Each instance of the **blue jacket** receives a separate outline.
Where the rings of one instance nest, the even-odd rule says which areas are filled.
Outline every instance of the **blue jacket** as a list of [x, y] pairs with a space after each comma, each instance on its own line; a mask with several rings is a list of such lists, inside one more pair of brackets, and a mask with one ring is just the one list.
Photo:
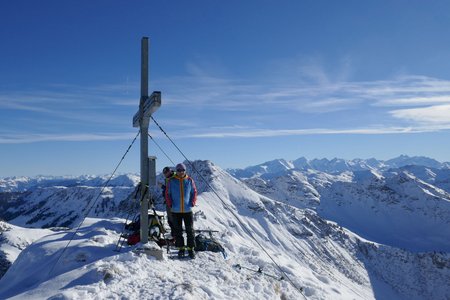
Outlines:
[[192, 212], [191, 208], [196, 205], [197, 190], [193, 179], [186, 175], [184, 177], [180, 177], [177, 175], [172, 177], [167, 181], [165, 193], [166, 202], [169, 207], [171, 207], [171, 213], [179, 213]]

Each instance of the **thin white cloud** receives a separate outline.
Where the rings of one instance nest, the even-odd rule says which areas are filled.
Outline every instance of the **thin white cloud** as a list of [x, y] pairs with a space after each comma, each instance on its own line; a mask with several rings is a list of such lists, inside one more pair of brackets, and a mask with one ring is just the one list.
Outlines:
[[[40, 89], [32, 91], [25, 91], [21, 93], [4, 91], [0, 93], [0, 109], [4, 109], [2, 113], [9, 111], [15, 112], [16, 116], [20, 116], [24, 112], [29, 112], [34, 114], [34, 119], [39, 120], [43, 124], [50, 121], [60, 120], [62, 126], [65, 120], [73, 120], [81, 122], [85, 124], [91, 123], [96, 124], [102, 123], [107, 124], [116, 124], [119, 118], [123, 120], [121, 116], [124, 110], [124, 106], [131, 106], [133, 102], [137, 111], [139, 102], [138, 97], [132, 102], [131, 97], [118, 94], [115, 93], [123, 89], [122, 85], [115, 86], [113, 85], [95, 87], [80, 87], [68, 85], [50, 85], [49, 91]], [[9, 116], [6, 114], [1, 118], [5, 119]], [[58, 90], [50, 90], [55, 88]]]
[[10, 134], [0, 134], [0, 144], [20, 144], [42, 142], [77, 142], [100, 141], [106, 141], [127, 140], [132, 139], [137, 133], [100, 133], [88, 134], [82, 133], [80, 134], [16, 134], [12, 135]]
[[410, 120], [418, 123], [427, 124], [435, 124], [450, 125], [450, 103], [445, 105], [437, 105], [425, 107], [405, 109], [394, 110], [390, 112], [395, 118]]
[[317, 129], [289, 129], [275, 130], [269, 129], [267, 130], [259, 129], [244, 131], [222, 132], [214, 132], [193, 134], [189, 134], [185, 136], [178, 136], [181, 138], [246, 138], [271, 137], [284, 136], [311, 135], [323, 135], [346, 134], [390, 134], [417, 133], [428, 132], [428, 129], [416, 129], [405, 127], [400, 127], [396, 128], [373, 128], [351, 129], [342, 129], [340, 130], [315, 128]]
[[303, 110], [310, 112], [317, 112], [321, 113], [337, 111], [354, 108], [356, 104], [361, 101], [358, 99], [334, 98], [329, 98], [321, 100], [312, 101], [303, 105]]
[[3, 99], [0, 99], [0, 108], [6, 110], [25, 111], [43, 113], [51, 113], [52, 111], [48, 109], [42, 107], [38, 105], [34, 105], [29, 103], [15, 102], [4, 101]]
[[[227, 138], [252, 138], [309, 135], [340, 135], [344, 134], [349, 135], [373, 135], [396, 134], [411, 134], [437, 131], [445, 129], [450, 129], [450, 123], [444, 128], [441, 126], [426, 126], [413, 128], [411, 127], [387, 127], [365, 128], [343, 129], [318, 128], [306, 129], [253, 129], [241, 126], [234, 126], [219, 128], [211, 128], [204, 131], [190, 132], [175, 132], [171, 134], [171, 137], [176, 139], [193, 138], [207, 139], [212, 138], [218, 139]], [[19, 144], [43, 142], [78, 142], [101, 141], [129, 140], [136, 136], [136, 133], [119, 133], [67, 134], [26, 134], [20, 133], [14, 134], [0, 133], [0, 144]], [[152, 137], [163, 137], [158, 131], [152, 131]]]
[[[170, 105], [178, 105], [183, 106], [187, 104], [194, 108], [215, 109], [225, 109], [229, 111], [244, 111], [251, 112], [256, 110], [260, 111], [270, 109], [274, 104], [278, 107], [301, 112], [326, 113], [334, 111], [363, 108], [365, 106], [390, 107], [409, 105], [448, 103], [450, 96], [450, 81], [442, 80], [424, 76], [403, 76], [388, 80], [354, 82], [348, 81], [339, 81], [333, 82], [320, 71], [310, 68], [306, 70], [309, 77], [316, 77], [315, 83], [298, 81], [294, 79], [281, 82], [255, 82], [251, 84], [241, 81], [213, 78], [205, 79], [204, 75], [198, 78], [194, 76], [180, 77], [175, 80], [168, 80], [177, 84], [162, 83], [167, 86], [170, 99]], [[388, 110], [385, 116], [389, 116]]]
[[448, 95], [436, 96], [427, 96], [402, 98], [387, 99], [385, 100], [379, 101], [378, 105], [389, 106], [411, 106], [424, 105], [443, 104], [450, 103], [450, 92]]
[[[283, 129], [277, 130], [269, 129], [265, 130], [261, 129], [245, 130], [223, 131], [225, 132], [215, 131], [217, 132], [196, 133], [188, 134], [184, 136], [180, 135], [179, 138], [247, 138], [270, 137], [289, 136], [312, 135], [327, 135], [344, 134], [367, 135], [392, 134], [422, 133], [425, 132], [435, 131], [437, 128], [424, 127], [420, 128], [402, 127], [387, 127], [383, 128], [367, 128], [345, 129], [328, 129], [324, 128], [306, 129]], [[449, 129], [450, 125], [446, 128]]]
[[[191, 74], [157, 81], [152, 84], [162, 90], [162, 107], [174, 121], [170, 121], [170, 129], [175, 131], [182, 127], [198, 128], [226, 127], [231, 118], [240, 114], [240, 123], [235, 122], [238, 129], [230, 133], [222, 129], [212, 133], [205, 130], [187, 136], [196, 137], [246, 137], [313, 134], [382, 134], [447, 130], [450, 100], [450, 81], [423, 76], [402, 76], [390, 80], [370, 81], [344, 81], [345, 77], [334, 80], [319, 68], [310, 67], [303, 70], [308, 80], [289, 79], [284, 81], [276, 80], [255, 81], [251, 82], [223, 77], [218, 77], [191, 66]], [[43, 123], [52, 121], [51, 126], [56, 126], [59, 121], [63, 127], [68, 120], [88, 125], [99, 130], [97, 126], [129, 126], [132, 118], [138, 107], [139, 99], [128, 93], [127, 89], [132, 86], [137, 96], [139, 87], [135, 82], [128, 84], [104, 85], [87, 87], [65, 86], [56, 86], [56, 91], [28, 91], [24, 94], [0, 92], [0, 107], [18, 111], [25, 110], [37, 115], [27, 116]], [[0, 143], [13, 143], [52, 140], [99, 140], [116, 139], [115, 135], [38, 135], [0, 137]], [[329, 113], [341, 112], [340, 117], [350, 113], [356, 129], [342, 129], [337, 122], [331, 125]], [[334, 129], [272, 130], [270, 126], [281, 122], [285, 123], [291, 121], [301, 127], [326, 126]], [[362, 112], [367, 114], [376, 113], [376, 118], [354, 117]], [[315, 117], [309, 119], [310, 124], [302, 124], [302, 118], [309, 114]], [[247, 127], [264, 126], [270, 129], [248, 130]], [[223, 122], [213, 123], [215, 117], [221, 115]], [[385, 124], [385, 128], [375, 128], [374, 120], [379, 124]], [[183, 112], [183, 119], [178, 118], [179, 111]], [[322, 113], [325, 119], [319, 119]], [[255, 119], [262, 120], [255, 124]]]
[[[154, 83], [155, 86], [161, 87], [163, 95], [163, 105], [176, 106], [188, 106], [194, 109], [211, 109], [233, 111], [249, 111], [269, 109], [274, 103], [278, 107], [307, 113], [311, 112], [315, 113], [353, 109], [357, 108], [361, 105], [391, 106], [448, 103], [450, 96], [450, 81], [441, 80], [423, 76], [406, 76], [388, 80], [366, 82], [332, 81], [317, 67], [310, 67], [306, 70], [309, 77], [320, 77], [316, 83], [305, 83], [294, 79], [281, 82], [254, 82], [250, 83], [245, 81], [211, 76], [201, 70], [196, 70], [192, 75], [169, 78]], [[59, 114], [70, 109], [72, 113], [69, 118], [83, 117], [87, 110], [93, 111], [108, 110], [117, 106], [138, 106], [138, 88], [135, 83], [130, 83], [136, 95], [126, 93], [127, 85], [122, 84], [85, 87], [69, 86], [57, 86], [60, 90], [52, 92], [39, 90], [29, 91], [25, 94], [14, 93], [0, 94], [0, 107], [5, 108]]]

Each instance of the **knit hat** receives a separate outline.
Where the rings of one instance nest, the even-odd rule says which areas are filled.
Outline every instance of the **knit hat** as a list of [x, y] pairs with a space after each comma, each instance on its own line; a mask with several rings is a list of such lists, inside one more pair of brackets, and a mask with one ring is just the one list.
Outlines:
[[176, 170], [179, 171], [177, 170], [181, 170], [185, 171], [186, 169], [186, 168], [185, 164], [181, 163], [180, 163], [176, 165]]

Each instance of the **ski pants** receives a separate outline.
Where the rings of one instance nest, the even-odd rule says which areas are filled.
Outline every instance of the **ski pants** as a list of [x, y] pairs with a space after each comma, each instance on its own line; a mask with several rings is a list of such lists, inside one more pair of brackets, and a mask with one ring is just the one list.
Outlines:
[[183, 248], [185, 245], [184, 241], [182, 224], [184, 220], [185, 229], [187, 236], [187, 248], [195, 248], [195, 235], [193, 225], [194, 221], [192, 212], [184, 213], [179, 213], [171, 212], [174, 230], [175, 244], [176, 248]]

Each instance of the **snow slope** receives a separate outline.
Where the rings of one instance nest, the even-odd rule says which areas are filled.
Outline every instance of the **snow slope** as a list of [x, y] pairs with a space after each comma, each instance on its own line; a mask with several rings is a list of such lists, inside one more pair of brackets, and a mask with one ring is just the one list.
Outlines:
[[[208, 161], [197, 161], [193, 164], [201, 176], [193, 173], [199, 190], [198, 205], [195, 209], [196, 228], [211, 228], [219, 231], [217, 237], [226, 249], [228, 256], [227, 261], [219, 254], [202, 252], [195, 261], [154, 260], [133, 252], [131, 247], [125, 247], [120, 254], [113, 251], [121, 228], [122, 219], [88, 218], [75, 236], [70, 232], [57, 232], [44, 237], [25, 249], [0, 281], [0, 298], [67, 299], [123, 298], [134, 299], [301, 299], [304, 295], [308, 299], [446, 299], [449, 294], [450, 270], [450, 257], [448, 253], [414, 253], [368, 241], [332, 222], [324, 220], [313, 210], [292, 205], [287, 201], [278, 201], [262, 195]], [[280, 281], [264, 275], [234, 268], [235, 263], [255, 269], [262, 267], [268, 274], [283, 275], [270, 258], [271, 256], [292, 281], [293, 285], [287, 280]], [[332, 178], [316, 172], [314, 179], [326, 186]], [[72, 236], [74, 239], [57, 263], [62, 250]], [[303, 295], [293, 287], [304, 287]]]
[[6, 222], [0, 221], [0, 278], [3, 276], [11, 265], [17, 258], [22, 251], [35, 241], [46, 235], [52, 234], [52, 231], [47, 229], [32, 229], [15, 226]]
[[[113, 251], [117, 235], [111, 232], [120, 228], [120, 220], [88, 219], [76, 239], [66, 251], [63, 257], [50, 275], [48, 265], [54, 266], [62, 247], [58, 243], [65, 244], [67, 240], [63, 233], [47, 237], [25, 250], [19, 259], [1, 281], [0, 298], [11, 297], [18, 299], [28, 298], [43, 299], [54, 297], [60, 299], [95, 299], [115, 298], [142, 299], [213, 299], [228, 298], [241, 299], [247, 297], [254, 299], [269, 299], [283, 296], [292, 300], [297, 296], [286, 282], [260, 276], [233, 268], [231, 261], [225, 261], [219, 253], [200, 253], [195, 261], [155, 260], [142, 254], [131, 252], [132, 248], [128, 248], [119, 253]], [[22, 274], [18, 277], [13, 275]]]
[[386, 178], [374, 175], [369, 171], [355, 172], [355, 179], [351, 182], [336, 182], [328, 189], [321, 193], [321, 202], [318, 211], [323, 217], [337, 222], [370, 240], [416, 252], [427, 251], [441, 251], [450, 252], [450, 194], [423, 181], [406, 172], [395, 173]]

